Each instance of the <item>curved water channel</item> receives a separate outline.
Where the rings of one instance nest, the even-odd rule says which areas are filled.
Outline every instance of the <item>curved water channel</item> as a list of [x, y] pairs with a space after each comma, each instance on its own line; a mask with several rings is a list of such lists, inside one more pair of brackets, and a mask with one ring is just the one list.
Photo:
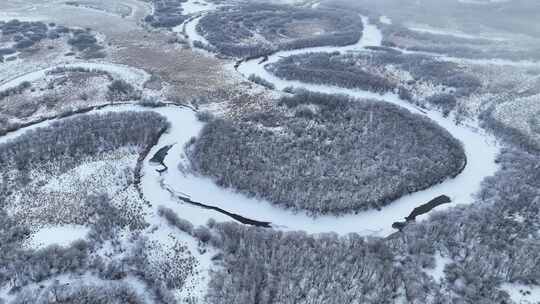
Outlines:
[[[258, 59], [244, 62], [237, 70], [245, 76], [256, 74], [275, 84], [279, 90], [289, 86], [327, 93], [339, 93], [361, 98], [369, 98], [394, 103], [418, 114], [427, 116], [447, 130], [463, 143], [468, 161], [466, 168], [455, 178], [447, 180], [428, 189], [404, 196], [378, 211], [375, 210], [342, 216], [321, 216], [314, 218], [302, 212], [294, 212], [277, 207], [269, 202], [247, 197], [232, 190], [220, 188], [209, 178], [196, 175], [189, 170], [189, 162], [184, 151], [184, 145], [199, 134], [204, 124], [196, 119], [195, 113], [192, 109], [178, 107], [144, 108], [134, 105], [111, 106], [94, 112], [140, 110], [154, 111], [166, 117], [171, 124], [170, 128], [150, 151], [142, 167], [141, 188], [146, 199], [154, 205], [163, 205], [176, 211], [180, 217], [187, 219], [195, 225], [204, 225], [211, 218], [220, 221], [229, 221], [231, 214], [259, 222], [269, 222], [275, 229], [290, 230], [301, 230], [312, 233], [335, 232], [339, 234], [354, 232], [364, 235], [387, 236], [395, 231], [392, 227], [393, 222], [402, 221], [416, 207], [442, 195], [448, 195], [455, 204], [469, 204], [474, 202], [473, 194], [477, 192], [483, 179], [494, 174], [498, 168], [494, 160], [500, 149], [493, 138], [477, 127], [475, 121], [470, 121], [466, 124], [455, 125], [451, 117], [447, 118], [437, 111], [420, 109], [400, 99], [394, 94], [381, 95], [365, 91], [345, 89], [331, 86], [314, 85], [280, 79], [267, 72]], [[382, 38], [376, 27], [368, 24], [367, 19], [363, 18], [366, 24], [363, 38], [357, 44], [344, 47], [326, 47], [280, 52], [269, 57], [268, 64], [277, 61], [281, 56], [320, 51], [352, 51], [379, 44]], [[162, 160], [168, 171], [156, 170], [155, 162], [149, 162], [153, 155], [165, 146], [171, 146], [168, 155]], [[29, 129], [46, 125], [51, 122], [44, 122], [17, 131], [0, 138], [0, 143], [23, 134]], [[9, 81], [9, 87], [29, 77], [20, 79]], [[452, 204], [445, 204], [436, 208], [446, 208]], [[427, 215], [420, 215], [417, 220], [423, 219]], [[216, 210], [226, 210], [225, 214]]]

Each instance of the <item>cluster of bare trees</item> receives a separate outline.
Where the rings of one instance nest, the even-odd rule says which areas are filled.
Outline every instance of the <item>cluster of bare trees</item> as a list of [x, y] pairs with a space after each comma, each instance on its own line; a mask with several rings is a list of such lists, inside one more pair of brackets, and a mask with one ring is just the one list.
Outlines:
[[5, 36], [13, 41], [12, 47], [0, 49], [0, 62], [3, 61], [3, 56], [12, 54], [19, 50], [31, 48], [41, 41], [47, 39], [54, 40], [64, 36], [68, 38], [68, 43], [85, 58], [102, 58], [106, 56], [104, 48], [97, 40], [94, 33], [87, 29], [74, 29], [52, 23], [46, 24], [42, 22], [30, 22], [14, 19], [7, 22], [0, 22], [0, 37]]
[[71, 30], [71, 36], [68, 40], [68, 43], [86, 59], [95, 58], [102, 58], [106, 57], [106, 53], [103, 46], [99, 43], [94, 34], [89, 30], [73, 29], [75, 30]]
[[188, 0], [153, 0], [154, 10], [153, 14], [145, 17], [145, 22], [149, 23], [152, 26], [158, 28], [171, 28], [175, 26], [179, 25], [189, 18], [189, 16], [183, 14], [183, 10], [182, 5]]
[[[297, 80], [310, 83], [333, 85], [348, 88], [361, 89], [379, 93], [398, 92], [403, 99], [416, 102], [427, 102], [439, 107], [446, 113], [454, 109], [457, 103], [456, 96], [468, 96], [477, 91], [481, 88], [481, 82], [477, 77], [466, 72], [456, 63], [438, 60], [430, 56], [414, 54], [407, 54], [381, 48], [375, 48], [368, 52], [362, 52], [353, 54], [327, 53], [312, 53], [290, 56], [281, 59], [277, 62], [266, 67], [269, 71], [282, 78], [289, 80]], [[426, 100], [414, 100], [411, 91], [420, 90], [423, 83], [428, 83], [432, 86], [444, 86], [444, 91], [436, 93]], [[412, 79], [396, 77], [395, 70], [406, 72]]]
[[[363, 25], [361, 19], [354, 13], [338, 10], [311, 9], [263, 3], [250, 3], [222, 9], [208, 15], [201, 19], [197, 28], [220, 54], [233, 57], [255, 57], [267, 55], [278, 50], [295, 49], [310, 47], [330, 45], [340, 46], [352, 44], [358, 41], [362, 34]], [[312, 36], [306, 28], [306, 34], [294, 32], [294, 24], [304, 21], [311, 22], [315, 20], [324, 23], [327, 27], [326, 32]]]
[[219, 224], [213, 229], [217, 234], [212, 242], [222, 251], [222, 255], [217, 258], [218, 268], [212, 276], [208, 298], [211, 303], [221, 304], [236, 303], [376, 303], [394, 303], [401, 291], [403, 284], [403, 271], [396, 257], [382, 240], [366, 240], [355, 234], [340, 238], [334, 234], [310, 235], [300, 232], [279, 232], [257, 228], [248, 228], [235, 224]]

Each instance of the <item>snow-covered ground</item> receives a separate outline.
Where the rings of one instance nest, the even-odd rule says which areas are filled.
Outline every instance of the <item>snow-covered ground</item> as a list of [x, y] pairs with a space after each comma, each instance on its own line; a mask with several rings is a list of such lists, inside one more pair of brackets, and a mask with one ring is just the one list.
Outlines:
[[[198, 135], [204, 125], [196, 120], [195, 115], [191, 110], [174, 107], [166, 107], [154, 110], [168, 118], [172, 125], [170, 132], [163, 136], [150, 155], [163, 146], [176, 143], [164, 161], [170, 170], [163, 175], [163, 182], [174, 190], [189, 196], [192, 200], [214, 205], [249, 218], [272, 222], [276, 228], [287, 230], [303, 230], [310, 233], [335, 232], [342, 234], [357, 232], [364, 235], [373, 235], [386, 236], [395, 231], [391, 227], [393, 222], [400, 221], [411, 212], [413, 208], [443, 194], [451, 196], [455, 204], [471, 204], [474, 200], [472, 195], [478, 190], [483, 179], [494, 174], [498, 168], [494, 161], [499, 149], [493, 138], [481, 132], [472, 121], [467, 125], [454, 125], [452, 118], [445, 118], [437, 111], [427, 111], [426, 115], [446, 129], [458, 139], [463, 142], [469, 164], [459, 176], [425, 190], [401, 198], [379, 211], [369, 211], [354, 215], [340, 216], [324, 216], [313, 218], [301, 212], [296, 213], [276, 207], [269, 202], [261, 201], [219, 187], [208, 178], [193, 175], [186, 171], [179, 171], [177, 167], [188, 168], [188, 162], [183, 151], [183, 146], [190, 138]], [[210, 217], [220, 221], [231, 219], [217, 212], [177, 203], [160, 184], [161, 178], [154, 168], [145, 164], [142, 182], [143, 190], [149, 201], [164, 204], [177, 211], [180, 217], [188, 219], [195, 225], [205, 224]], [[359, 90], [348, 90], [336, 87], [306, 84], [281, 80], [270, 74], [255, 60], [241, 66], [240, 71], [247, 76], [254, 73], [272, 82], [280, 89], [290, 86], [302, 87], [314, 91], [329, 93], [342, 93], [361, 98], [371, 98], [393, 103], [406, 108], [415, 113], [424, 114], [424, 112], [401, 100], [394, 94], [381, 95]], [[380, 45], [381, 35], [375, 26], [367, 24], [364, 36], [356, 45], [340, 48], [335, 47], [315, 48], [326, 50], [353, 50], [372, 45]], [[144, 110], [136, 106], [120, 106], [107, 108], [102, 111]], [[275, 62], [281, 56], [287, 56], [294, 53], [306, 52], [306, 50], [295, 50], [279, 53], [271, 57], [269, 62]], [[439, 209], [446, 208], [451, 205], [442, 205]], [[4, 140], [17, 134], [9, 134]], [[20, 134], [23, 130], [14, 133]]]
[[119, 150], [118, 157], [111, 157], [111, 159], [88, 162], [80, 164], [79, 166], [61, 175], [50, 178], [46, 184], [41, 188], [45, 190], [64, 193], [68, 193], [74, 191], [82, 183], [91, 183], [94, 187], [87, 190], [90, 194], [93, 190], [98, 194], [103, 192], [111, 194], [121, 191], [124, 186], [129, 183], [126, 176], [122, 170], [131, 167], [133, 163], [136, 163], [137, 157], [129, 148]]
[[62, 246], [68, 246], [74, 241], [81, 239], [85, 239], [88, 232], [89, 232], [89, 228], [85, 226], [75, 225], [61, 225], [59, 226], [53, 226], [45, 227], [40, 229], [34, 233], [32, 235], [28, 241], [27, 246], [34, 248], [40, 248], [55, 244]]
[[485, 39], [497, 41], [503, 41], [507, 40], [503, 38], [490, 36], [474, 35], [450, 29], [434, 28], [428, 25], [422, 25], [410, 26], [409, 29], [417, 32], [433, 34], [438, 35], [444, 35], [467, 39]]
[[424, 271], [429, 275], [432, 276], [435, 281], [439, 283], [445, 278], [444, 268], [453, 261], [451, 259], [447, 257], [443, 257], [440, 253], [436, 253], [434, 256], [435, 260], [435, 267], [432, 269], [428, 269]]
[[518, 304], [536, 304], [540, 303], [540, 286], [527, 285], [519, 284], [504, 283], [502, 286], [502, 290], [506, 291], [509, 294], [512, 301]]
[[[165, 220], [157, 215], [157, 207], [172, 204], [160, 204], [155, 204], [153, 212], [149, 214], [146, 220], [151, 224], [152, 228], [146, 235], [150, 241], [156, 242], [160, 248], [155, 248], [158, 250], [165, 248], [171, 248], [175, 241], [179, 241], [186, 246], [192, 256], [196, 258], [197, 262], [195, 269], [194, 275], [188, 277], [185, 284], [181, 290], [176, 291], [176, 294], [179, 299], [184, 299], [194, 297], [198, 299], [198, 303], [204, 303], [202, 300], [206, 294], [208, 285], [210, 278], [210, 270], [213, 266], [212, 257], [217, 254], [216, 250], [207, 246], [201, 251], [197, 240], [193, 237], [168, 225]], [[163, 252], [154, 252], [160, 258]], [[183, 213], [179, 212], [179, 216], [184, 217]]]
[[[311, 233], [334, 232], [341, 234], [355, 232], [365, 235], [387, 236], [395, 231], [391, 227], [393, 222], [402, 220], [415, 207], [443, 193], [452, 197], [453, 204], [439, 206], [438, 210], [457, 204], [469, 204], [475, 201], [472, 196], [478, 190], [483, 179], [494, 174], [499, 169], [494, 161], [499, 149], [495, 139], [478, 128], [476, 121], [470, 121], [465, 125], [455, 126], [452, 117], [446, 118], [437, 111], [421, 110], [391, 94], [381, 95], [365, 91], [344, 89], [332, 86], [314, 85], [280, 79], [269, 73], [255, 59], [240, 66], [239, 71], [245, 76], [256, 74], [275, 84], [278, 90], [291, 86], [326, 93], [339, 93], [361, 98], [370, 98], [397, 104], [415, 113], [427, 116], [446, 129], [455, 137], [463, 142], [468, 161], [467, 167], [459, 176], [423, 191], [402, 197], [380, 211], [368, 211], [356, 215], [311, 217], [301, 212], [296, 213], [279, 208], [269, 202], [247, 197], [232, 190], [220, 188], [209, 178], [196, 175], [189, 171], [189, 163], [183, 148], [190, 139], [197, 136], [205, 125], [196, 119], [193, 110], [173, 106], [153, 109], [132, 105], [116, 105], [89, 113], [104, 113], [112, 111], [154, 111], [166, 117], [171, 124], [170, 130], [161, 137], [157, 145], [152, 149], [143, 165], [141, 185], [145, 198], [152, 203], [145, 218], [153, 228], [144, 232], [149, 238], [164, 247], [170, 246], [176, 240], [185, 244], [198, 262], [196, 275], [188, 279], [186, 288], [178, 292], [181, 297], [194, 296], [201, 300], [205, 295], [209, 278], [209, 271], [212, 266], [211, 258], [216, 252], [211, 249], [202, 250], [195, 238], [167, 225], [165, 221], [157, 215], [157, 207], [163, 206], [173, 209], [182, 218], [189, 220], [195, 225], [204, 225], [211, 218], [221, 221], [232, 221], [229, 217], [217, 212], [189, 205], [178, 201], [164, 187], [169, 188], [196, 201], [216, 206], [252, 219], [272, 222], [274, 227], [281, 230], [301, 230]], [[83, 226], [65, 225], [44, 227], [36, 231], [28, 242], [28, 246], [38, 248], [52, 244], [67, 245], [73, 241], [85, 237], [89, 229]], [[356, 44], [344, 47], [323, 47], [281, 52], [270, 57], [268, 63], [276, 62], [280, 57], [309, 52], [343, 52], [361, 50], [368, 46], [380, 46], [383, 34], [373, 25], [367, 23], [367, 18], [362, 17], [366, 26], [363, 38]], [[107, 71], [126, 80], [140, 88], [150, 75], [144, 71], [121, 65], [82, 62], [65, 65], [69, 67], [83, 67]], [[533, 287], [516, 284], [504, 284], [502, 289], [508, 292], [516, 303], [540, 303], [540, 287]], [[175, 144], [164, 161], [170, 169], [160, 175], [148, 161], [158, 149], [170, 144]], [[34, 81], [42, 78], [52, 67], [32, 72], [0, 84], [0, 90], [11, 88], [25, 81]], [[436, 254], [436, 267], [428, 272], [439, 282], [444, 276], [444, 268], [450, 260]], [[196, 26], [202, 15], [185, 25], [191, 42], [197, 40], [207, 44], [206, 39], [196, 31]], [[46, 121], [0, 137], [0, 144], [13, 139], [32, 129], [49, 125], [53, 121]], [[189, 0], [183, 9], [190, 14], [201, 14], [214, 7], [197, 4], [195, 0]], [[518, 64], [529, 65], [529, 62], [474, 60], [475, 64]], [[141, 293], [145, 293], [146, 286], [134, 278], [128, 277], [126, 281]], [[51, 180], [47, 186], [59, 191], [68, 184], [60, 178]], [[86, 177], [96, 173], [99, 168], [98, 164], [91, 168], [82, 166], [80, 173]], [[77, 279], [86, 282], [93, 282], [93, 278], [83, 276]], [[73, 282], [73, 278], [59, 277], [60, 282]], [[459, 58], [443, 57], [443, 59], [464, 62]], [[0, 296], [5, 298], [5, 289], [0, 288]], [[0, 11], [0, 19], [7, 17]], [[424, 214], [419, 220], [428, 217]]]
[[[190, 220], [194, 225], [204, 225], [211, 218], [221, 221], [230, 221], [231, 219], [220, 213], [180, 203], [165, 190], [163, 186], [168, 186], [195, 201], [217, 206], [226, 210], [252, 219], [272, 222], [277, 229], [290, 230], [303, 230], [310, 233], [335, 232], [342, 234], [357, 232], [363, 235], [387, 236], [395, 231], [391, 227], [393, 222], [400, 221], [411, 212], [413, 208], [438, 196], [444, 194], [451, 196], [454, 203], [467, 204], [474, 201], [472, 196], [478, 189], [483, 178], [491, 175], [498, 169], [493, 160], [499, 148], [483, 133], [468, 126], [456, 126], [451, 119], [443, 118], [439, 112], [429, 111], [429, 115], [450, 131], [456, 137], [464, 142], [469, 163], [463, 173], [456, 177], [426, 190], [402, 197], [380, 211], [368, 211], [356, 215], [336, 216], [324, 216], [313, 218], [302, 212], [297, 213], [279, 208], [268, 202], [246, 197], [229, 189], [220, 188], [209, 178], [194, 175], [187, 171], [189, 164], [182, 147], [193, 137], [197, 136], [204, 125], [196, 119], [195, 114], [189, 109], [174, 107], [151, 109], [165, 116], [171, 123], [171, 130], [164, 135], [150, 153], [149, 157], [160, 148], [166, 145], [175, 144], [164, 163], [170, 168], [162, 177], [155, 171], [155, 167], [146, 162], [143, 168], [142, 188], [145, 196], [150, 202], [163, 205], [176, 211], [180, 217]], [[136, 106], [113, 106], [96, 112], [137, 110], [149, 110]], [[23, 134], [26, 129], [7, 135], [11, 137]], [[383, 97], [399, 104], [403, 102], [389, 96]], [[416, 111], [411, 105], [403, 103], [409, 110]], [[445, 208], [451, 205], [442, 205], [439, 209]], [[47, 125], [46, 121], [38, 125]]]

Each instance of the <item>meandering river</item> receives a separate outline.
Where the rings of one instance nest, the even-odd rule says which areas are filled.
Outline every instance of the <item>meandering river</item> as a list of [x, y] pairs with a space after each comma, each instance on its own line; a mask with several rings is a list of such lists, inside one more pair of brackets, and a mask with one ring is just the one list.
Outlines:
[[[457, 126], [451, 117], [444, 117], [440, 112], [433, 110], [421, 110], [393, 94], [381, 95], [367, 91], [346, 89], [340, 87], [308, 84], [296, 81], [289, 81], [278, 78], [266, 71], [259, 58], [242, 63], [237, 70], [247, 78], [250, 74], [255, 74], [276, 85], [279, 90], [290, 86], [318, 92], [346, 94], [357, 98], [368, 98], [396, 104], [420, 115], [425, 115], [444, 128], [463, 143], [468, 162], [462, 173], [428, 189], [404, 196], [378, 211], [375, 210], [342, 216], [321, 216], [314, 218], [302, 212], [294, 212], [277, 207], [269, 202], [247, 197], [232, 190], [218, 187], [211, 179], [192, 173], [189, 169], [189, 162], [184, 151], [184, 145], [199, 134], [204, 124], [196, 119], [195, 113], [192, 109], [177, 107], [145, 108], [138, 106], [111, 106], [94, 112], [112, 111], [145, 110], [154, 111], [166, 117], [171, 122], [171, 127], [151, 150], [142, 167], [141, 188], [146, 200], [155, 205], [163, 205], [176, 211], [180, 217], [187, 219], [196, 225], [204, 225], [211, 217], [221, 222], [230, 220], [230, 214], [238, 215], [244, 218], [259, 222], [269, 222], [275, 229], [292, 230], [301, 230], [312, 233], [335, 232], [339, 234], [354, 232], [364, 235], [387, 236], [395, 231], [392, 227], [393, 222], [402, 221], [416, 207], [441, 195], [448, 195], [455, 204], [470, 204], [475, 201], [473, 195], [479, 190], [483, 179], [494, 174], [498, 169], [495, 159], [499, 151], [499, 147], [493, 137], [479, 129], [476, 121], [472, 120]], [[322, 47], [280, 52], [270, 56], [265, 64], [276, 62], [280, 57], [311, 52], [334, 51], [347, 52], [380, 45], [382, 36], [379, 30], [362, 16], [365, 26], [363, 38], [356, 44], [343, 47]], [[161, 148], [172, 145], [163, 162], [168, 169], [164, 172], [157, 172], [149, 160]], [[0, 139], [0, 143], [23, 134], [27, 129], [46, 125], [50, 122], [44, 122], [10, 134]], [[141, 72], [122, 70], [122, 74], [128, 78], [141, 78]], [[16, 85], [19, 81], [28, 80], [27, 76], [9, 81], [9, 86]], [[112, 65], [108, 68], [103, 64], [98, 67], [107, 70], [113, 69], [118, 73], [118, 66]], [[185, 203], [189, 201], [212, 206], [212, 208], [202, 208], [195, 204]], [[450, 206], [445, 204], [436, 209], [441, 209]], [[422, 215], [416, 219], [421, 220], [428, 215]], [[228, 68], [234, 71], [232, 62]], [[223, 209], [226, 213], [215, 211]]]

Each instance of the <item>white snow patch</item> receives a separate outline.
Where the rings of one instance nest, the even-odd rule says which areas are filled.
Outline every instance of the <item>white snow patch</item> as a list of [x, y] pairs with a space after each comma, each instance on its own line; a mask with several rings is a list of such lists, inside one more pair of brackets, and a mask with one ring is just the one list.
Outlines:
[[514, 303], [521, 304], [535, 304], [540, 303], [540, 286], [527, 285], [514, 283], [504, 283], [501, 287], [502, 290], [507, 292], [511, 298]]
[[183, 14], [188, 15], [195, 14], [216, 9], [218, 5], [201, 0], [188, 0], [188, 1], [182, 4]]
[[[78, 189], [80, 184], [87, 183], [95, 186], [95, 192], [100, 193], [105, 192], [111, 194], [121, 191], [128, 182], [124, 173], [125, 168], [131, 168], [137, 159], [136, 153], [129, 153], [128, 149], [124, 149], [127, 155], [113, 161], [109, 160], [101, 160], [83, 163], [70, 171], [49, 180], [47, 184], [42, 187], [42, 190], [47, 190], [51, 191], [69, 193]], [[94, 189], [87, 189], [91, 191]]]
[[408, 27], [410, 30], [422, 33], [426, 33], [438, 35], [442, 35], [451, 36], [459, 38], [470, 39], [485, 39], [497, 41], [505, 41], [506, 39], [498, 37], [487, 36], [477, 35], [468, 34], [460, 31], [449, 29], [438, 28], [434, 28], [428, 25], [419, 25], [413, 26]]
[[32, 248], [41, 248], [46, 247], [50, 245], [56, 244], [62, 246], [68, 246], [73, 242], [77, 240], [84, 239], [90, 230], [89, 228], [84, 226], [78, 225], [62, 225], [60, 226], [55, 226], [45, 227], [40, 229], [33, 234], [28, 241], [27, 245]]
[[435, 267], [432, 269], [426, 269], [425, 271], [428, 275], [432, 276], [435, 281], [439, 283], [443, 281], [445, 276], [444, 271], [445, 267], [452, 262], [452, 259], [448, 258], [449, 257], [444, 257], [439, 253], [437, 252], [434, 257], [435, 259]]
[[384, 15], [383, 15], [379, 17], [379, 21], [384, 24], [390, 25], [392, 24], [392, 20], [388, 17]]

